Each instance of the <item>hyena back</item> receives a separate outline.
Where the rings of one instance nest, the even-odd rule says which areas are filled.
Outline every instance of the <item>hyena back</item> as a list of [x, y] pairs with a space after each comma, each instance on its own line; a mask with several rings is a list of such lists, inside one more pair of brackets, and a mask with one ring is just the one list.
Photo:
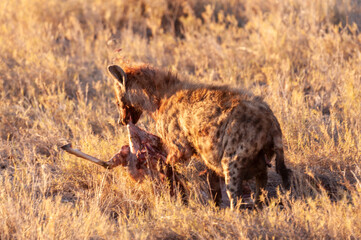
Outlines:
[[[219, 176], [224, 177], [228, 194], [232, 208], [236, 205], [238, 197], [242, 194], [242, 181], [256, 177], [256, 201], [259, 202], [261, 191], [267, 185], [267, 164], [275, 155], [276, 163], [276, 171], [281, 175], [284, 187], [289, 188], [289, 180], [290, 170], [285, 167], [282, 139], [282, 134], [279, 123], [267, 104], [259, 98], [242, 91], [225, 87], [186, 83], [171, 74], [145, 66], [120, 68], [116, 65], [107, 67], [109, 71], [117, 81], [115, 86], [120, 115], [120, 123], [125, 124], [129, 121], [136, 123], [143, 112], [147, 112], [155, 119], [157, 132], [162, 139], [168, 150], [167, 161], [173, 163], [187, 160], [194, 154], [199, 155], [206, 165]], [[211, 186], [220, 201], [220, 186]]]

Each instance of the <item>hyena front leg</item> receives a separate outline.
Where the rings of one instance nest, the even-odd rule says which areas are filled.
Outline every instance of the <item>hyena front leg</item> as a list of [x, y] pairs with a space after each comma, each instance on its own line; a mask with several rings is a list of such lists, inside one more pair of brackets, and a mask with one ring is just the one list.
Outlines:
[[226, 191], [230, 201], [230, 208], [233, 209], [236, 207], [239, 196], [242, 194], [242, 180], [240, 177], [240, 170], [237, 162], [224, 163], [223, 161], [223, 170], [225, 177], [225, 179]]
[[222, 195], [221, 184], [221, 180], [219, 176], [212, 170], [208, 169], [208, 180], [210, 187], [212, 198], [214, 201], [216, 206], [220, 206], [222, 202]]
[[181, 178], [182, 178], [182, 176], [174, 170], [172, 166], [168, 164], [166, 164], [163, 169], [165, 175], [169, 182], [170, 191], [170, 195], [173, 197], [175, 196], [178, 191], [181, 197], [183, 204], [187, 205], [188, 203], [188, 196], [185, 183], [184, 182]]

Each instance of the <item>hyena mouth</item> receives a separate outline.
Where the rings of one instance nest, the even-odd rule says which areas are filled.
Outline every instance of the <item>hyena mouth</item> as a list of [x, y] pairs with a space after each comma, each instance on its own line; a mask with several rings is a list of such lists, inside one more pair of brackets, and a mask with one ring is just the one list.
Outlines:
[[130, 121], [134, 124], [136, 124], [138, 121], [142, 113], [142, 111], [132, 106], [128, 106], [125, 110], [124, 108], [123, 116], [126, 116], [122, 119], [119, 118], [118, 123], [122, 125], [127, 125]]

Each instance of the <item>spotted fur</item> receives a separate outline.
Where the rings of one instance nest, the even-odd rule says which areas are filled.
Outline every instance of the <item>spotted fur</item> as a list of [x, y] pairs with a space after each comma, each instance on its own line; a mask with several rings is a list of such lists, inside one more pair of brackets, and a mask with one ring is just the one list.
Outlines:
[[[289, 188], [289, 180], [290, 170], [285, 167], [281, 128], [275, 116], [267, 104], [260, 98], [243, 91], [223, 86], [216, 86], [201, 84], [194, 84], [180, 80], [172, 74], [143, 65], [132, 67], [125, 66], [124, 70], [117, 65], [109, 66], [108, 70], [117, 81], [115, 86], [117, 100], [119, 104], [120, 116], [120, 124], [126, 124], [129, 120], [136, 124], [142, 112], [150, 114], [156, 122], [156, 127], [158, 134], [162, 139], [167, 148], [168, 154], [167, 162], [174, 163], [186, 161], [196, 153], [213, 173], [225, 179], [227, 193], [230, 199], [231, 207], [235, 206], [242, 191], [242, 181], [256, 177], [256, 200], [259, 202], [261, 191], [267, 185], [267, 165], [270, 159], [275, 158], [277, 172], [281, 175], [284, 187]], [[215, 198], [219, 200], [220, 192], [219, 181], [214, 179], [212, 189], [214, 194], [219, 194]]]

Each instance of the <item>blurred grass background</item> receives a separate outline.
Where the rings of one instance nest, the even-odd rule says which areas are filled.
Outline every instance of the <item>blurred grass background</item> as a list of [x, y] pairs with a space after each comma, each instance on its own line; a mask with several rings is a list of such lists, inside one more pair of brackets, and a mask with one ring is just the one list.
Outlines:
[[[361, 238], [361, 150], [361, 2], [357, 0], [288, 0], [282, 1], [262, 0], [173, 0], [138, 1], [96, 0], [1, 0], [0, 8], [0, 239], [234, 239], [257, 238]], [[295, 171], [297, 190], [292, 194], [280, 194], [262, 211], [242, 210], [238, 212], [216, 208], [209, 202], [204, 190], [208, 187], [197, 175], [192, 164], [184, 171], [190, 180], [191, 196], [189, 206], [182, 205], [180, 200], [171, 199], [166, 189], [156, 190], [150, 181], [140, 185], [133, 182], [122, 168], [108, 171], [63, 153], [57, 147], [68, 140], [83, 151], [102, 159], [107, 159], [127, 142], [126, 130], [116, 124], [117, 117], [112, 81], [106, 74], [106, 66], [117, 61], [142, 62], [177, 73], [180, 78], [200, 82], [229, 85], [245, 89], [262, 96], [271, 107], [282, 126], [287, 164]], [[333, 197], [316, 182], [322, 178], [327, 183], [339, 186], [333, 190]], [[139, 125], [154, 132], [154, 123], [145, 115]], [[316, 184], [307, 184], [307, 178], [315, 180]], [[283, 202], [283, 210], [277, 204]]]

